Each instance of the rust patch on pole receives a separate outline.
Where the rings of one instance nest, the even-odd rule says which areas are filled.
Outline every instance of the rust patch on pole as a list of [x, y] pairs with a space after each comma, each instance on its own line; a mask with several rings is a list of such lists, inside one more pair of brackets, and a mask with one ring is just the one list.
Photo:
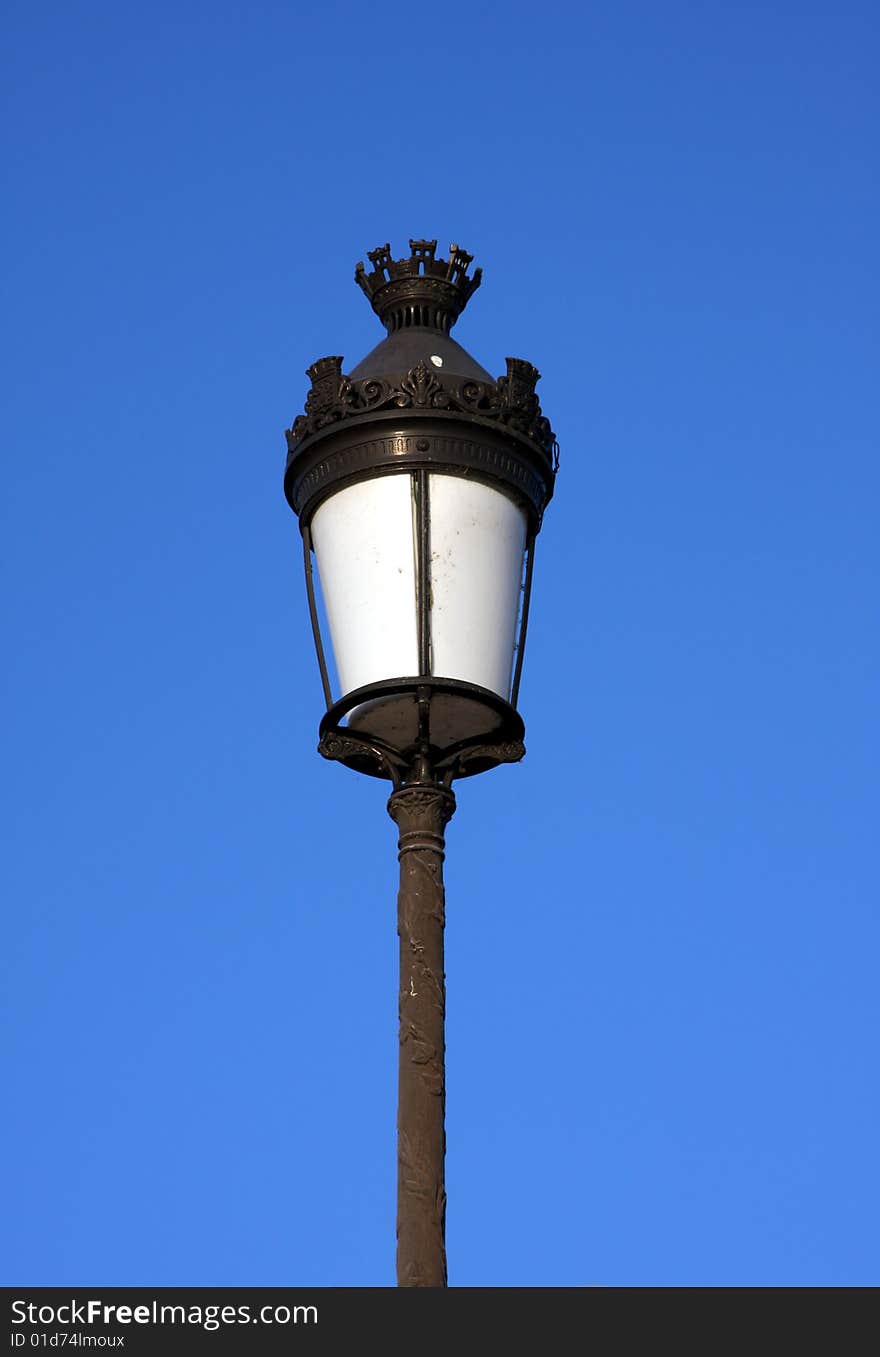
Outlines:
[[444, 941], [445, 907], [443, 878], [444, 830], [456, 807], [452, 791], [433, 783], [410, 783], [394, 792], [388, 802], [389, 813], [399, 827], [400, 889], [398, 899], [398, 930], [400, 942], [397, 1260], [398, 1286], [445, 1287], [447, 1283], [445, 1240], [445, 996]]

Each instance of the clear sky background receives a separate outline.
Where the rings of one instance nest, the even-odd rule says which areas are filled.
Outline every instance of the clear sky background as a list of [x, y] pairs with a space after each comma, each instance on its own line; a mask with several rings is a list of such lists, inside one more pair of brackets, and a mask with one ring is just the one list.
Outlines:
[[429, 235], [464, 245], [485, 275], [455, 335], [493, 373], [510, 353], [535, 362], [563, 464], [541, 538], [520, 706], [528, 729], [525, 762], [461, 784], [448, 839], [448, 1246], [451, 1285], [878, 1283], [878, 794], [878, 11], [873, 3], [668, 3], [310, 6], [287, 3], [26, 3], [7, 4], [2, 79], [6, 148], [3, 558], [4, 592], [3, 1257], [5, 1284], [392, 1284], [394, 1275], [397, 954], [395, 834], [381, 784], [322, 761], [314, 751], [322, 697], [309, 631], [297, 525], [281, 494], [285, 429], [304, 404], [307, 364], [330, 352], [354, 365], [382, 336], [352, 270], [375, 245]]

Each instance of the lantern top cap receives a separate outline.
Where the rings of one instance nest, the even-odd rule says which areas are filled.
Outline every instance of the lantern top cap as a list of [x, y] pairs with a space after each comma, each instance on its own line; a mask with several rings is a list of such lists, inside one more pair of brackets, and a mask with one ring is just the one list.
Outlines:
[[410, 240], [410, 257], [394, 260], [388, 243], [368, 253], [368, 258], [373, 267], [371, 272], [366, 271], [363, 262], [359, 262], [355, 271], [355, 280], [369, 299], [374, 310], [390, 333], [409, 327], [427, 328], [446, 332], [450, 330], [481, 282], [482, 270], [478, 268], [470, 278], [466, 271], [474, 258], [454, 243], [450, 245], [449, 260], [436, 259], [437, 240]]

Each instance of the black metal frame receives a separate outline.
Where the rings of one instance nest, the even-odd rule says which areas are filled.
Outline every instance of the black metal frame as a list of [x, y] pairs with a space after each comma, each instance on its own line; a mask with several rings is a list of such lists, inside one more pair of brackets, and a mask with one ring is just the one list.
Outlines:
[[[356, 771], [391, 780], [395, 790], [408, 780], [416, 765], [429, 767], [434, 780], [449, 787], [454, 779], [474, 775], [501, 764], [519, 761], [525, 754], [523, 721], [511, 704], [490, 690], [462, 681], [427, 676], [391, 679], [366, 685], [347, 694], [327, 710], [320, 724], [318, 750], [325, 758], [341, 762]], [[402, 749], [343, 725], [343, 718], [356, 707], [366, 702], [408, 694], [415, 696], [419, 709], [419, 733], [413, 745]], [[453, 696], [483, 705], [498, 719], [498, 725], [490, 737], [483, 735], [444, 746], [433, 743], [431, 728], [431, 702], [435, 696]]]
[[522, 671], [532, 586], [536, 533], [534, 529], [530, 527], [525, 548], [525, 564], [522, 588], [522, 600], [514, 652], [515, 656], [510, 696], [511, 705], [516, 708], [518, 700]]
[[321, 633], [314, 586], [314, 577], [312, 565], [313, 550], [310, 523], [303, 523], [302, 534], [307, 595], [311, 627], [317, 655], [325, 703], [328, 708], [333, 704], [333, 698]]
[[321, 502], [343, 486], [384, 474], [397, 474], [404, 469], [463, 475], [501, 487], [524, 507], [537, 529], [553, 490], [557, 459], [523, 433], [475, 413], [425, 409], [400, 410], [396, 409], [345, 417], [301, 438], [289, 454], [284, 483], [288, 503], [300, 519], [309, 520]]
[[[395, 677], [366, 685], [334, 699], [320, 623], [314, 577], [314, 551], [309, 520], [302, 523], [305, 576], [310, 619], [327, 710], [319, 727], [319, 752], [326, 758], [336, 760], [357, 771], [390, 780], [397, 789], [417, 759], [427, 759], [439, 780], [450, 786], [453, 779], [469, 776], [506, 762], [516, 762], [524, 756], [524, 724], [516, 709], [523, 662], [533, 574], [535, 531], [530, 523], [525, 546], [521, 604], [513, 650], [508, 700], [478, 685], [432, 674], [430, 563], [431, 559], [430, 472], [423, 468], [411, 471], [401, 469], [398, 473], [410, 476], [415, 514], [415, 586], [419, 667], [419, 675]], [[414, 694], [418, 702], [418, 736], [414, 745], [400, 750], [343, 724], [345, 718], [357, 707], [370, 701]], [[498, 720], [490, 738], [483, 735], [449, 745], [438, 744], [432, 737], [431, 702], [435, 695], [458, 696], [485, 707]]]

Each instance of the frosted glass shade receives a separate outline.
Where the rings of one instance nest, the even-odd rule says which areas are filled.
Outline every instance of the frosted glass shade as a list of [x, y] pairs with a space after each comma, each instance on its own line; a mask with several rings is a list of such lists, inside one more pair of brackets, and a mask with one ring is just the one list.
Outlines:
[[415, 570], [411, 476], [395, 473], [356, 484], [338, 491], [318, 508], [312, 521], [312, 536], [342, 695], [364, 685], [384, 679], [418, 674], [418, 656]]
[[[419, 552], [413, 476], [402, 473], [382, 476], [341, 489], [316, 509], [311, 529], [342, 695], [369, 683], [418, 675], [417, 575]], [[527, 528], [525, 512], [501, 492], [465, 476], [429, 475], [431, 673], [438, 677], [461, 680], [487, 688], [506, 699], [509, 695]]]
[[505, 698], [509, 695], [527, 525], [525, 513], [504, 494], [472, 479], [434, 474], [430, 478], [431, 601], [432, 671], [435, 676], [459, 679], [485, 687]]

